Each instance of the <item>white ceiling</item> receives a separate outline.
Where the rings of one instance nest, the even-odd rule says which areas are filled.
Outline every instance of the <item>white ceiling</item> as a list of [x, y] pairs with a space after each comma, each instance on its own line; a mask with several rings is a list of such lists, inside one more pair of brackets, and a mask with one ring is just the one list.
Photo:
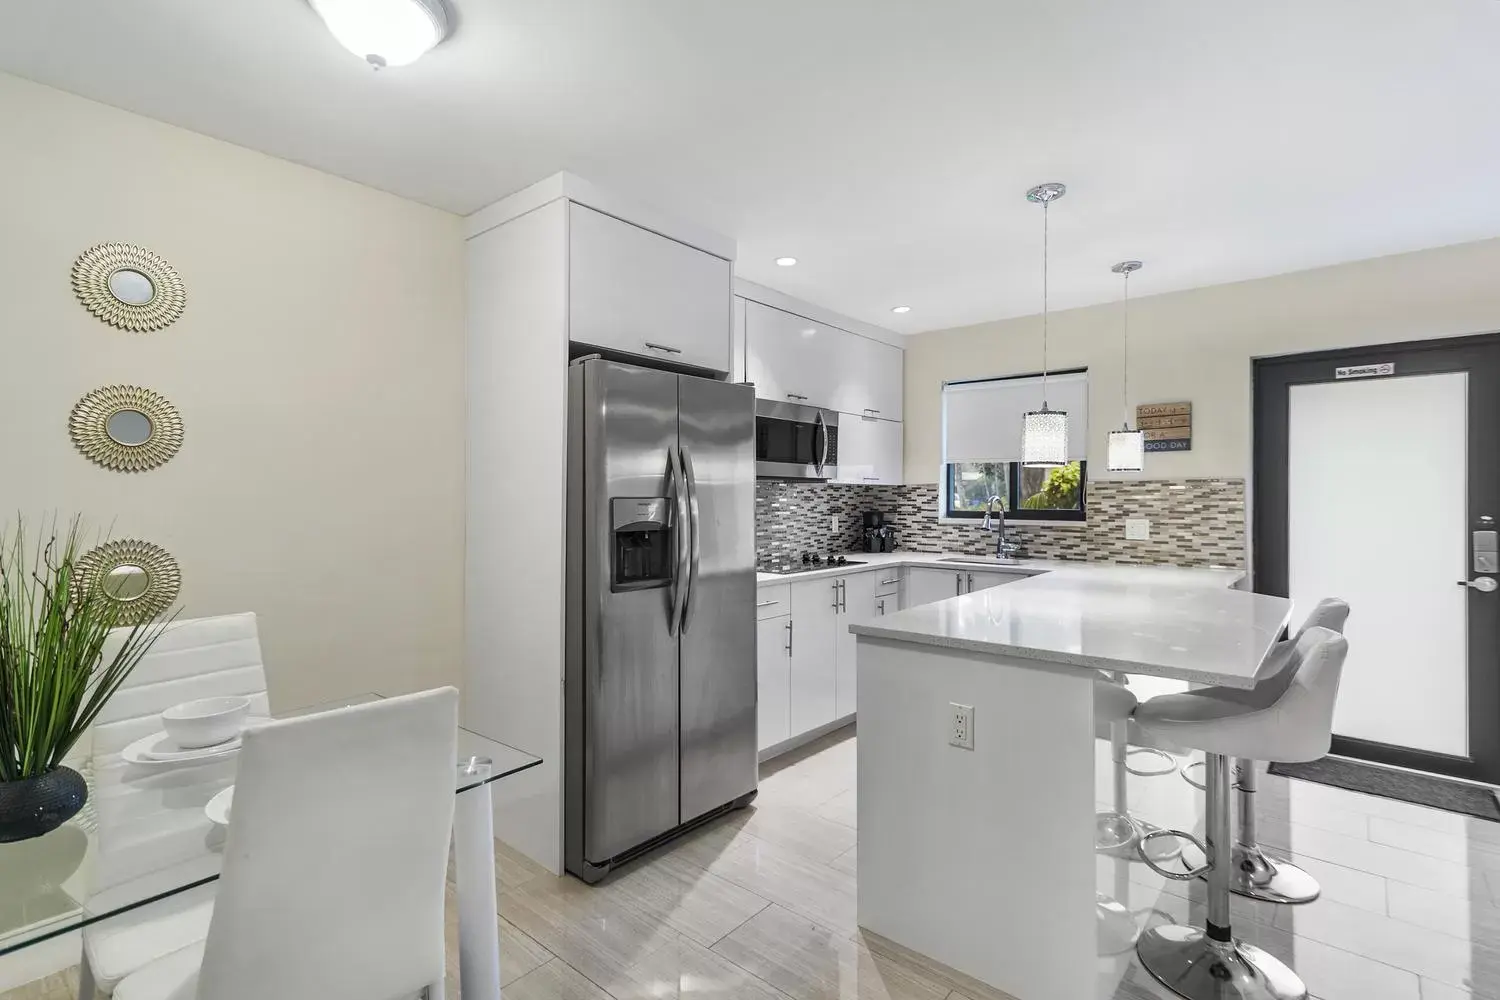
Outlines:
[[[461, 21], [457, 35], [413, 66], [375, 73], [338, 47], [303, 0], [53, 0], [0, 4], [0, 69], [464, 214], [563, 168], [738, 238], [740, 275], [887, 328], [910, 333], [1040, 310], [1040, 210], [1022, 197], [1032, 183], [1061, 179], [1071, 190], [1053, 209], [1054, 306], [1108, 301], [1119, 293], [1110, 264], [1132, 255], [1148, 262], [1131, 287], [1144, 295], [1500, 235], [1500, 3], [1495, 0], [1051, 0], [452, 0]], [[782, 254], [800, 258], [795, 269], [773, 264]]]

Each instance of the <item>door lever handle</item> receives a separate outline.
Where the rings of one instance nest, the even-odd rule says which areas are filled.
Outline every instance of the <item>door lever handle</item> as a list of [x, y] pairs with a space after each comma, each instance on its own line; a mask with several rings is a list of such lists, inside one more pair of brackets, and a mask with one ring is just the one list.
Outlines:
[[1491, 593], [1500, 588], [1500, 584], [1494, 577], [1486, 576], [1480, 576], [1473, 581], [1463, 580], [1457, 581], [1458, 585], [1468, 587], [1486, 593]]

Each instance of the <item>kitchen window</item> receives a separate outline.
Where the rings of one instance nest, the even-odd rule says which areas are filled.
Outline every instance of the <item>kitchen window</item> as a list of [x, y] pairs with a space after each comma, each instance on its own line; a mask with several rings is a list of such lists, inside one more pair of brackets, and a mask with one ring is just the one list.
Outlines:
[[999, 496], [1008, 521], [1084, 521], [1086, 517], [1086, 462], [1076, 461], [1057, 468], [1027, 468], [1017, 463], [978, 462], [946, 464], [943, 491], [943, 517], [982, 519], [990, 496]]
[[[943, 384], [943, 470], [940, 491], [940, 515], [945, 518], [982, 519], [989, 496], [999, 496], [1008, 519], [1023, 521], [1084, 521], [1086, 516], [1086, 449], [1088, 421], [1088, 386], [1086, 369], [1050, 373], [1045, 381], [1038, 375], [956, 381]], [[1019, 463], [1021, 423], [1025, 412], [1041, 409], [1044, 401], [1051, 408], [1069, 413], [1068, 464], [1055, 468], [1026, 468]]]

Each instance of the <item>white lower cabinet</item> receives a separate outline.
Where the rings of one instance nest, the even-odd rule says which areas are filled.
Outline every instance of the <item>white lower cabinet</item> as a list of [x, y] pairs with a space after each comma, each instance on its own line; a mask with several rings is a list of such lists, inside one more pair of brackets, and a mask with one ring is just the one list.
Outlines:
[[856, 690], [857, 686], [856, 663], [857, 637], [849, 631], [849, 625], [867, 622], [873, 615], [877, 572], [862, 572], [844, 576], [839, 616], [837, 624], [836, 685], [835, 719], [855, 714], [857, 705]]
[[790, 695], [790, 736], [796, 736], [830, 722], [835, 718], [836, 689], [837, 627], [841, 615], [838, 607], [840, 588], [836, 579], [824, 578], [795, 582], [791, 586], [792, 616], [792, 641]]
[[964, 568], [951, 570], [926, 567], [907, 567], [906, 572], [906, 586], [904, 607], [913, 607], [1017, 581], [1026, 578], [1026, 574]]
[[906, 572], [906, 607], [914, 607], [961, 595], [965, 592], [965, 571], [921, 567], [907, 567]]
[[763, 618], [757, 622], [758, 726], [758, 748], [763, 750], [787, 739], [790, 734], [790, 682], [792, 617], [784, 614], [778, 617]]

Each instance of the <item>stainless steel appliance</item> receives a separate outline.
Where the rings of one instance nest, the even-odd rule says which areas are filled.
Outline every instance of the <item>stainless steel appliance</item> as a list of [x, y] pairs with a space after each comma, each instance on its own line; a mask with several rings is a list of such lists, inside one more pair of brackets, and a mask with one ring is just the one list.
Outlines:
[[569, 369], [569, 439], [567, 485], [567, 603], [565, 693], [565, 866], [587, 882], [687, 827], [752, 800], [757, 790], [757, 695], [754, 545], [754, 388], [597, 359], [585, 359]]
[[796, 403], [757, 400], [755, 404], [755, 475], [760, 478], [825, 480], [837, 477], [839, 412]]

